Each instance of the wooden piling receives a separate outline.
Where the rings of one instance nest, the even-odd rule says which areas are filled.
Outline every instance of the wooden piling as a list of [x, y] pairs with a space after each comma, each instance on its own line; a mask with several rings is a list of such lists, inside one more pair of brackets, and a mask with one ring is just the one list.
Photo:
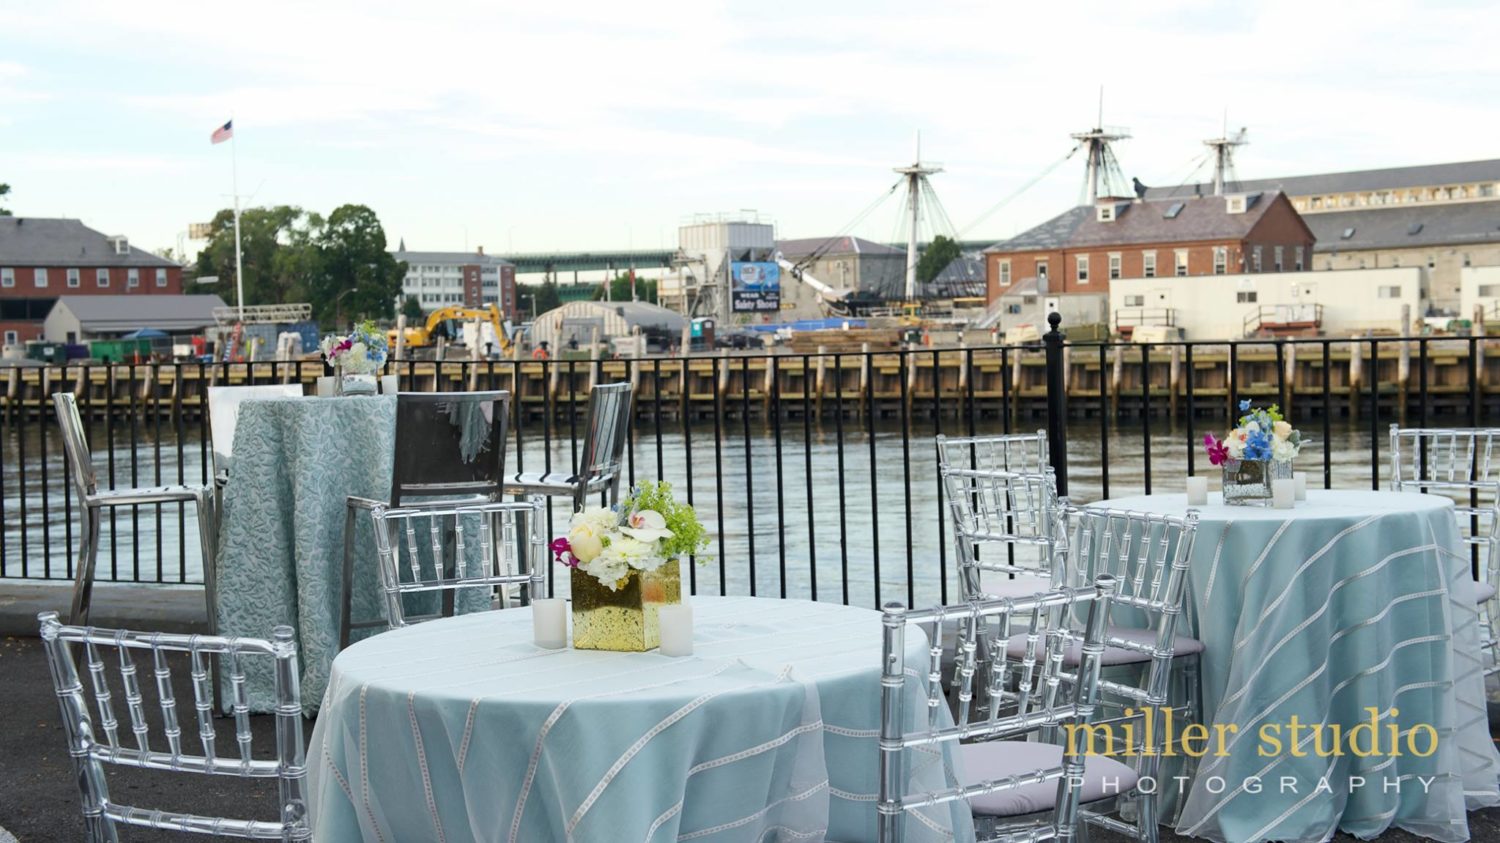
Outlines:
[[1349, 374], [1348, 415], [1351, 422], [1357, 421], [1359, 414], [1359, 396], [1363, 380], [1363, 345], [1358, 342], [1350, 342]]

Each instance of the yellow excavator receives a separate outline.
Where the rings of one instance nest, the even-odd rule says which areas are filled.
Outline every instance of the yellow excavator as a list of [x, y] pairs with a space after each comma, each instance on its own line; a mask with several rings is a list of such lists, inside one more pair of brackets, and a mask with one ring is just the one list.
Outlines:
[[[436, 336], [446, 328], [448, 322], [455, 321], [460, 324], [478, 320], [492, 325], [499, 353], [510, 354], [511, 342], [506, 332], [501, 312], [496, 304], [491, 304], [484, 308], [474, 308], [459, 306], [444, 307], [434, 311], [427, 316], [425, 325], [405, 328], [405, 344], [408, 349], [424, 348], [435, 343]], [[393, 328], [388, 331], [388, 344], [393, 351], [397, 341], [397, 330]], [[461, 329], [456, 327], [447, 334], [454, 337], [460, 334]]]

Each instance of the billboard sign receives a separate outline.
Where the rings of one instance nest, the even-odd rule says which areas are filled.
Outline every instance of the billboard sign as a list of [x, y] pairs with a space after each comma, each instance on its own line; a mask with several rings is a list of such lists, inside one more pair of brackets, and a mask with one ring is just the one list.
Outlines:
[[731, 294], [732, 310], [736, 312], [775, 312], [780, 310], [780, 266], [773, 262], [731, 262]]

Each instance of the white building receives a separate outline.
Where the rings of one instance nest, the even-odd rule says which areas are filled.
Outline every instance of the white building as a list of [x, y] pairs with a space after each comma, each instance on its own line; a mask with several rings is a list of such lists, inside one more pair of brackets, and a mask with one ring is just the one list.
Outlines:
[[1169, 327], [1180, 329], [1185, 340], [1225, 340], [1253, 336], [1300, 335], [1348, 336], [1373, 331], [1402, 332], [1404, 318], [1410, 319], [1414, 331], [1426, 310], [1425, 270], [1419, 267], [1377, 269], [1122, 279], [1111, 280], [1109, 297], [1112, 328]]
[[1464, 267], [1460, 273], [1460, 318], [1491, 323], [1500, 322], [1500, 266]]
[[493, 303], [498, 304], [507, 318], [515, 319], [516, 297], [514, 265], [498, 257], [486, 255], [482, 246], [475, 252], [430, 252], [405, 250], [404, 243], [392, 255], [407, 264], [407, 272], [403, 282], [401, 306], [408, 297], [416, 298], [425, 312], [452, 306], [480, 307]]
[[727, 300], [730, 263], [736, 261], [765, 261], [773, 259], [776, 245], [774, 225], [761, 220], [752, 213], [741, 218], [736, 215], [704, 216], [679, 227], [680, 266], [663, 277], [658, 288], [658, 301], [681, 312], [720, 316], [721, 320], [729, 316]]

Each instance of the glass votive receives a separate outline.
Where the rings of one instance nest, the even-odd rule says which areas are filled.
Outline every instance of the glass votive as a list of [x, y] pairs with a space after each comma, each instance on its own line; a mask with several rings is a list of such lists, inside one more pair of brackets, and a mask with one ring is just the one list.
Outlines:
[[658, 611], [658, 618], [660, 634], [660, 643], [659, 648], [662, 655], [673, 657], [689, 656], [693, 654], [693, 615], [691, 605], [684, 603], [673, 605], [662, 605]]
[[337, 395], [337, 391], [336, 378], [331, 376], [321, 376], [317, 378], [316, 387], [316, 394], [320, 397], [333, 397]]
[[1306, 501], [1307, 489], [1307, 476], [1305, 472], [1294, 472], [1293, 477], [1295, 485], [1295, 499], [1299, 501]]
[[541, 647], [549, 649], [559, 649], [567, 646], [567, 606], [565, 600], [558, 598], [545, 598], [532, 601], [534, 643]]
[[1296, 482], [1291, 479], [1274, 479], [1272, 486], [1272, 495], [1273, 509], [1293, 509], [1296, 496]]
[[379, 381], [380, 393], [385, 394], [393, 395], [398, 393], [398, 375], [391, 374], [381, 376]]
[[1207, 504], [1208, 486], [1208, 478], [1201, 476], [1189, 476], [1186, 481], [1187, 502], [1189, 506], [1201, 506]]

